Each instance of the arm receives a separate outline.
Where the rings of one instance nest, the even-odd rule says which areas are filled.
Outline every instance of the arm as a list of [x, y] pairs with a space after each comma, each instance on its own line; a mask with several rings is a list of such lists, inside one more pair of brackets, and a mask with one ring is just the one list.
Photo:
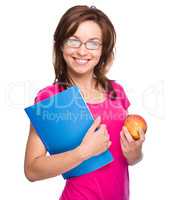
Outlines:
[[80, 148], [78, 147], [72, 150], [66, 152], [48, 156], [45, 154], [47, 153], [43, 144], [40, 139], [35, 130], [32, 126], [30, 126], [30, 130], [26, 148], [25, 157], [24, 168], [25, 176], [26, 176], [28, 180], [33, 181], [41, 180], [59, 175], [75, 167], [88, 158], [81, 154]]

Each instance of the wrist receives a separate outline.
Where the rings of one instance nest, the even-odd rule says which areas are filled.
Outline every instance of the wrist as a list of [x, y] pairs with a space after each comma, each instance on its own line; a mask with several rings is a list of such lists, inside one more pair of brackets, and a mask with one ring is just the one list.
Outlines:
[[143, 158], [143, 153], [141, 152], [135, 157], [127, 158], [127, 161], [129, 165], [134, 165], [141, 161]]
[[74, 150], [77, 152], [78, 158], [79, 156], [80, 161], [84, 161], [88, 159], [90, 157], [84, 147], [80, 145], [81, 146], [79, 146]]

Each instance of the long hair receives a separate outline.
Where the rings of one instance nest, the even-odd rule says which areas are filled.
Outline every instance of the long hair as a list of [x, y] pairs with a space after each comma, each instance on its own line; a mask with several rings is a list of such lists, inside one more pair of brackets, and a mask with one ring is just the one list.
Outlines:
[[93, 21], [98, 24], [101, 29], [102, 33], [102, 51], [100, 59], [98, 63], [94, 69], [94, 75], [96, 78], [96, 88], [100, 84], [107, 92], [111, 99], [115, 99], [116, 93], [113, 88], [111, 81], [106, 77], [106, 67], [110, 60], [114, 60], [114, 56], [116, 37], [116, 33], [113, 25], [107, 16], [100, 10], [94, 7], [82, 6], [75, 6], [69, 9], [62, 17], [54, 33], [53, 57], [53, 62], [55, 73], [55, 79], [53, 84], [57, 83], [65, 89], [69, 86], [74, 84], [73, 80], [68, 76], [67, 69], [67, 65], [64, 59], [62, 50], [65, 40], [72, 36], [76, 31], [81, 23], [89, 20]]

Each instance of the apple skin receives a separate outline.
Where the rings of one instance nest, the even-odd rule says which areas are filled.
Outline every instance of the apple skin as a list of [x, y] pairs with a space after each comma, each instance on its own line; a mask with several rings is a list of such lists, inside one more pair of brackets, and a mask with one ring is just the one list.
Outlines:
[[147, 130], [147, 124], [143, 117], [139, 115], [135, 114], [131, 114], [127, 116], [125, 120], [124, 125], [126, 127], [133, 138], [133, 139], [138, 140], [140, 138], [139, 133], [139, 129], [141, 128], [144, 132], [145, 134]]

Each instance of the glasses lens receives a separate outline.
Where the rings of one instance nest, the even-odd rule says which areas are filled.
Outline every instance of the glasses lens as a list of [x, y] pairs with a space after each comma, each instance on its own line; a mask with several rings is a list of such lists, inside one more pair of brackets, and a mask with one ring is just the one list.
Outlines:
[[93, 41], [89, 41], [87, 42], [86, 43], [86, 48], [91, 50], [95, 50], [99, 48], [101, 44], [99, 42]]
[[75, 39], [68, 39], [66, 42], [66, 44], [70, 47], [71, 47], [75, 48], [80, 47], [81, 43], [79, 40]]

